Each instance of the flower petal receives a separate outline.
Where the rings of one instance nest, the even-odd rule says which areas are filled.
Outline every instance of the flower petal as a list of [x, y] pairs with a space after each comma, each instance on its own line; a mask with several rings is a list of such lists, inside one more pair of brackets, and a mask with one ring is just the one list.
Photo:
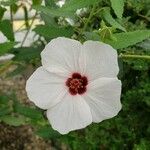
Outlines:
[[78, 95], [79, 96], [72, 96], [68, 94], [66, 94], [66, 95], [62, 101], [58, 104], [47, 111], [47, 116], [53, 128], [62, 134], [66, 134], [70, 131], [83, 128], [90, 124], [92, 122], [92, 118], [89, 106], [88, 105], [82, 97]]
[[121, 108], [120, 98], [121, 90], [121, 81], [116, 78], [100, 78], [90, 83], [88, 87], [88, 91], [84, 98], [89, 105], [90, 106], [93, 120], [93, 122], [101, 122], [101, 121], [106, 119], [111, 118], [117, 115]]
[[55, 105], [59, 102], [60, 102], [62, 98], [65, 94], [67, 91], [67, 89], [65, 89], [65, 79], [49, 72], [42, 67], [39, 67], [31, 76], [27, 81], [26, 86], [27, 96], [28, 94], [29, 99], [33, 102], [39, 107], [43, 109], [47, 109]]
[[103, 42], [93, 41], [86, 41], [83, 45], [82, 50], [79, 61], [80, 63], [80, 68], [82, 68], [82, 73], [88, 75], [89, 79], [92, 80], [97, 79], [100, 77], [109, 77], [111, 78], [116, 77], [119, 71], [119, 69], [117, 59], [117, 54], [116, 50], [111, 47], [110, 45], [102, 43]]
[[54, 73], [59, 73], [59, 74], [68, 76], [68, 73], [71, 72], [79, 71], [79, 64], [78, 59], [79, 61], [79, 56], [82, 44], [79, 42], [75, 40], [62, 37], [61, 37], [54, 39], [50, 41], [50, 42], [45, 48], [42, 52], [41, 54], [42, 60], [42, 64], [46, 70], [47, 70]]

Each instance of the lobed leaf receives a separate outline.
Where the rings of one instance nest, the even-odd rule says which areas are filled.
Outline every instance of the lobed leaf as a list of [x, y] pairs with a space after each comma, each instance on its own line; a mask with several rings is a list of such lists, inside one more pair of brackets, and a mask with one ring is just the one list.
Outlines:
[[150, 30], [135, 30], [137, 31], [122, 33], [117, 33], [113, 35], [116, 40], [111, 40], [107, 39], [106, 42], [107, 43], [113, 46], [114, 48], [119, 49], [128, 47], [140, 42], [141, 42], [146, 39], [150, 37]]
[[0, 93], [0, 106], [2, 104], [7, 105], [10, 99], [9, 97], [2, 93]]

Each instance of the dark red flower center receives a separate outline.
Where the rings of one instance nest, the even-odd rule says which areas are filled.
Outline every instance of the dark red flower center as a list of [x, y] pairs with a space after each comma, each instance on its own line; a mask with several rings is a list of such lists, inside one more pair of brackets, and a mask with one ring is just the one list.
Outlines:
[[69, 77], [66, 82], [66, 86], [69, 88], [69, 92], [71, 95], [82, 94], [86, 92], [87, 88], [86, 87], [88, 83], [88, 80], [86, 76], [81, 76], [81, 74], [77, 73], [73, 73], [70, 79]]

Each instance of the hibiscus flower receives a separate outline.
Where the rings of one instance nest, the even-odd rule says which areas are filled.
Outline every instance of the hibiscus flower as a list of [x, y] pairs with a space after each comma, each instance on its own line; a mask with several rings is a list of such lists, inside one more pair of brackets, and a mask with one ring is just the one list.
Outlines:
[[37, 69], [31, 76], [28, 80], [26, 84], [26, 88], [27, 94], [30, 100], [35, 103], [35, 105], [42, 109], [47, 109], [47, 117], [49, 121], [53, 128], [62, 134], [66, 134], [70, 131], [83, 128], [94, 122], [98, 123], [106, 119], [111, 118], [117, 115], [121, 108], [120, 98], [121, 90], [121, 83], [117, 76], [119, 70], [117, 58], [117, 54], [116, 50], [109, 45], [96, 41], [87, 41], [82, 44], [78, 41], [62, 37], [58, 37], [58, 38], [51, 40], [46, 46], [41, 55], [42, 66]]

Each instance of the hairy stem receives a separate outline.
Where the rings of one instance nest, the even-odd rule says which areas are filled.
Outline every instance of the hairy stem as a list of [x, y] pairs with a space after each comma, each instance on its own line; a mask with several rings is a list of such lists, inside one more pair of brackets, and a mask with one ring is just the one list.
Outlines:
[[143, 59], [150, 60], [150, 56], [146, 55], [136, 55], [124, 54], [120, 54], [119, 57], [125, 59]]

